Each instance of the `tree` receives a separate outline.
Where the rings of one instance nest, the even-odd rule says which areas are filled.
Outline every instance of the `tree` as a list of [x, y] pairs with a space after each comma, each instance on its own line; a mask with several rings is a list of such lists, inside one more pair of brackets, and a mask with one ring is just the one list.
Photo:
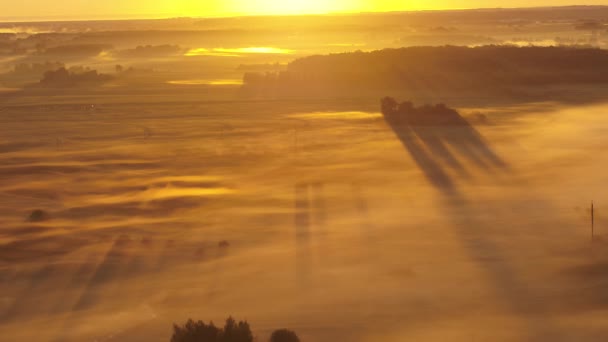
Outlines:
[[398, 109], [399, 112], [403, 114], [406, 114], [411, 113], [415, 111], [414, 105], [413, 103], [409, 101], [406, 101], [399, 104]]
[[238, 323], [230, 316], [226, 321], [224, 328], [220, 335], [219, 342], [253, 342], [253, 335], [250, 328], [249, 324], [245, 321], [239, 321]]
[[273, 332], [270, 338], [270, 342], [300, 342], [300, 340], [296, 334], [296, 333], [290, 330], [286, 329], [280, 329]]
[[174, 324], [174, 332], [170, 342], [214, 342], [218, 341], [218, 337], [220, 333], [220, 329], [214, 326], [213, 322], [206, 324], [201, 321], [195, 322], [191, 319], [182, 327]]
[[45, 72], [43, 77], [41, 81], [41, 83], [59, 83], [61, 84], [67, 82], [70, 78], [70, 74], [66, 68], [62, 67], [54, 71], [49, 71]]
[[189, 320], [182, 326], [174, 324], [174, 332], [171, 339], [171, 342], [253, 342], [253, 336], [249, 324], [245, 321], [239, 321], [238, 323], [231, 317], [229, 316], [223, 329], [217, 328], [211, 321], [208, 325], [201, 321], [196, 322], [191, 319]]
[[397, 108], [398, 104], [396, 100], [394, 98], [390, 97], [384, 97], [381, 101], [381, 107], [382, 113], [386, 114], [390, 114], [395, 112]]

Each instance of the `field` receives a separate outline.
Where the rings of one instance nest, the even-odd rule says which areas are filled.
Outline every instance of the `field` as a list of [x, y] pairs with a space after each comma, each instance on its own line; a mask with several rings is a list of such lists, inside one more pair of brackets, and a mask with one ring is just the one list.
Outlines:
[[[171, 324], [192, 317], [219, 320], [230, 314], [250, 320], [261, 338], [277, 325], [293, 327], [306, 340], [331, 341], [346, 335], [352, 341], [453, 340], [602, 340], [607, 332], [601, 321], [608, 304], [602, 290], [607, 280], [604, 242], [590, 243], [589, 201], [596, 200], [596, 235], [603, 237], [602, 203], [608, 200], [600, 190], [606, 180], [603, 136], [608, 128], [602, 117], [607, 107], [601, 104], [570, 107], [554, 103], [458, 109], [471, 120], [483, 113], [487, 120], [468, 127], [429, 126], [391, 130], [371, 99], [323, 101], [210, 101], [176, 93], [173, 103], [161, 100], [153, 105], [143, 97], [85, 96], [37, 98], [13, 97], [5, 101], [2, 112], [0, 186], [2, 227], [1, 280], [2, 337], [8, 340], [83, 341], [168, 341]], [[36, 208], [45, 212], [42, 218], [29, 217]]]
[[[606, 83], [585, 59], [562, 78], [526, 81], [540, 75], [554, 75], [554, 68], [514, 75], [519, 66], [498, 70], [496, 77], [512, 77], [513, 83], [487, 86], [493, 75], [467, 89], [467, 76], [481, 74], [475, 64], [447, 87], [436, 87], [423, 77], [442, 83], [443, 70], [415, 70], [421, 76], [403, 88], [384, 89], [345, 79], [357, 89], [331, 89], [330, 83], [307, 84], [318, 93], [285, 92], [280, 82], [270, 84], [273, 92], [248, 93], [241, 80], [250, 71], [275, 80], [295, 59], [316, 54], [338, 53], [422, 45], [439, 46], [450, 43], [470, 47], [489, 44], [516, 46], [561, 46], [559, 51], [596, 54], [593, 62], [603, 66], [607, 30], [587, 29], [607, 12], [606, 7], [439, 12], [326, 17], [296, 17], [0, 24], [0, 341], [96, 342], [169, 342], [173, 325], [191, 318], [220, 323], [229, 315], [249, 321], [259, 341], [265, 341], [275, 328], [294, 329], [304, 342], [354, 341], [605, 341], [608, 279], [607, 194], [602, 190], [608, 179]], [[443, 102], [459, 111], [466, 125], [396, 125], [380, 113], [380, 95], [421, 104]], [[594, 205], [594, 237], [591, 228], [591, 201]], [[320, 74], [319, 80], [334, 80], [331, 74]], [[371, 72], [364, 76], [384, 83]], [[380, 60], [378, 70], [390, 66]], [[573, 74], [578, 83], [566, 83]], [[465, 49], [466, 54], [485, 49]]]

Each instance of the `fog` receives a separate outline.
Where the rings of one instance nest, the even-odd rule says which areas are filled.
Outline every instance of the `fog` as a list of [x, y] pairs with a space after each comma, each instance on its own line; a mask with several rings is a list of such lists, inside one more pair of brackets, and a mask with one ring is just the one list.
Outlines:
[[[604, 205], [608, 200], [602, 186], [608, 180], [606, 146], [605, 81], [566, 77], [588, 71], [593, 63], [604, 63], [602, 32], [590, 47], [570, 46], [548, 51], [582, 52], [584, 64], [557, 81], [537, 82], [483, 83], [498, 90], [484, 93], [463, 78], [445, 88], [430, 85], [424, 78], [380, 89], [355, 71], [350, 75], [359, 86], [306, 93], [297, 83], [293, 92], [248, 92], [241, 82], [248, 71], [267, 76], [286, 71], [309, 56], [402, 47], [403, 26], [384, 33], [382, 27], [391, 23], [373, 16], [338, 16], [311, 29], [314, 17], [294, 19], [291, 27], [282, 18], [243, 19], [239, 26], [252, 25], [251, 35], [233, 31], [234, 19], [113, 22], [128, 35], [106, 28], [107, 22], [35, 24], [10, 29], [29, 37], [7, 39], [22, 50], [5, 54], [0, 82], [0, 339], [8, 341], [170, 341], [173, 325], [191, 318], [220, 323], [229, 315], [249, 321], [258, 341], [265, 341], [276, 328], [292, 328], [303, 341], [604, 341], [608, 331], [604, 323], [608, 300], [603, 290], [608, 282]], [[577, 28], [582, 9], [522, 12], [517, 33], [543, 41], [569, 32], [575, 40], [589, 35]], [[454, 27], [474, 36], [489, 35], [500, 44], [517, 37], [500, 13], [470, 24], [466, 11], [412, 18], [414, 25]], [[395, 117], [381, 112], [380, 95], [413, 102], [422, 113], [441, 101], [454, 110], [451, 121]], [[202, 40], [179, 37], [194, 24], [204, 27], [191, 35]], [[295, 37], [276, 30], [285, 26], [302, 30]], [[327, 29], [351, 22], [349, 33]], [[595, 204], [594, 231], [591, 237], [591, 200]], [[103, 50], [92, 56], [90, 46], [80, 51], [84, 43]], [[53, 37], [35, 35], [35, 30], [55, 32]], [[465, 51], [476, 59], [484, 48]], [[46, 39], [46, 48], [28, 43]], [[332, 79], [328, 69], [319, 79]], [[369, 69], [384, 67], [382, 60]], [[440, 29], [442, 36], [454, 30]]]

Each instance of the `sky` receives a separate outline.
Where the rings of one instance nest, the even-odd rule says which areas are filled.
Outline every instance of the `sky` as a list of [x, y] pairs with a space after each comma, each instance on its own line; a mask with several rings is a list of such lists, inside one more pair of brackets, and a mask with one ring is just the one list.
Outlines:
[[110, 18], [155, 18], [191, 16], [196, 17], [218, 17], [216, 16], [296, 14], [343, 12], [369, 12], [482, 8], [581, 5], [608, 5], [608, 0], [498, 0], [323, 0], [143, 0], [22, 0], [16, 1], [0, 0], [0, 18], [60, 18], [83, 19]]

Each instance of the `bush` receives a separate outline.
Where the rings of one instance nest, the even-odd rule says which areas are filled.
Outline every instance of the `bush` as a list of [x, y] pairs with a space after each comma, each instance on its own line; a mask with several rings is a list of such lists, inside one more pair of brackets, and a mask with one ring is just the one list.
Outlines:
[[49, 215], [45, 211], [38, 209], [33, 211], [32, 211], [29, 216], [28, 219], [29, 222], [40, 222], [45, 221], [49, 219]]
[[300, 342], [300, 340], [296, 334], [296, 333], [290, 330], [284, 329], [280, 329], [273, 332], [270, 338], [270, 342]]

